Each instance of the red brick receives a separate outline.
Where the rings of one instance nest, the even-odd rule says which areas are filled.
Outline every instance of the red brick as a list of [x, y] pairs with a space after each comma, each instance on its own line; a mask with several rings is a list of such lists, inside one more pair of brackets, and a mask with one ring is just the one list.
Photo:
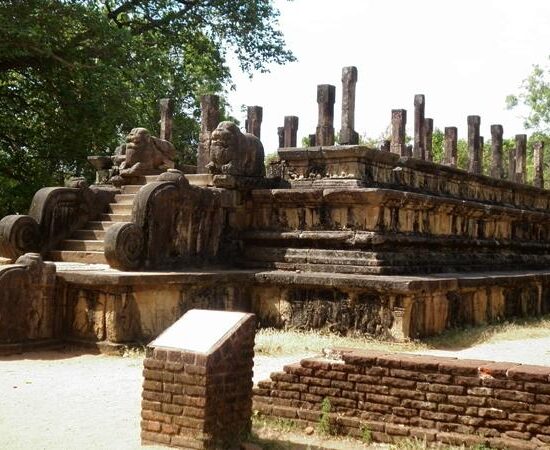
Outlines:
[[487, 398], [487, 405], [494, 408], [501, 409], [513, 412], [521, 412], [525, 411], [525, 412], [529, 411], [529, 405], [526, 403], [513, 401], [503, 400], [491, 398]]
[[475, 388], [471, 388], [467, 389], [467, 393], [468, 395], [479, 396], [489, 396], [493, 395], [493, 391], [494, 392], [492, 388], [484, 387], [473, 387]]
[[184, 394], [191, 396], [205, 396], [206, 394], [206, 390], [204, 387], [198, 386], [186, 385], [184, 388]]
[[343, 354], [342, 358], [346, 363], [351, 365], [366, 366], [371, 366], [377, 363], [377, 358], [386, 354], [386, 352], [374, 351], [355, 351]]
[[498, 419], [504, 419], [507, 417], [507, 413], [504, 411], [500, 409], [490, 408], [479, 408], [478, 410], [478, 414], [480, 417]]
[[331, 383], [331, 380], [327, 379], [318, 378], [312, 377], [300, 377], [300, 382], [307, 385], [312, 386], [330, 387]]
[[495, 388], [515, 390], [519, 390], [523, 389], [523, 382], [509, 380], [505, 380], [492, 378], [482, 378], [481, 380], [482, 386], [490, 387]]
[[330, 366], [330, 370], [348, 373], [362, 373], [364, 369], [360, 366], [358, 366], [350, 364], [335, 363], [331, 363]]
[[331, 367], [329, 362], [322, 360], [311, 358], [307, 358], [309, 359], [304, 359], [300, 361], [300, 364], [304, 367], [313, 369], [330, 370]]
[[348, 374], [348, 381], [353, 382], [365, 383], [372, 384], [379, 384], [381, 380], [381, 377], [377, 376], [358, 374], [350, 374], [352, 373]]
[[195, 429], [202, 429], [204, 425], [204, 420], [185, 416], [174, 417], [174, 422], [175, 424], [186, 428]]
[[525, 428], [525, 424], [516, 422], [509, 420], [486, 420], [485, 425], [489, 427], [494, 428], [498, 430], [511, 431], [523, 431]]
[[424, 401], [420, 401], [407, 399], [405, 399], [400, 403], [403, 407], [419, 409], [424, 410], [433, 411], [437, 410], [437, 403], [428, 402]]
[[147, 420], [142, 420], [141, 423], [141, 429], [147, 431], [157, 432], [161, 430], [161, 423]]
[[410, 428], [409, 433], [409, 435], [413, 438], [419, 439], [419, 440], [427, 442], [431, 442], [435, 441], [437, 432], [433, 430], [430, 430], [422, 428]]
[[535, 394], [523, 392], [519, 391], [494, 389], [494, 396], [499, 399], [531, 403], [535, 401]]
[[490, 448], [498, 449], [515, 450], [533, 450], [537, 448], [536, 444], [530, 443], [523, 441], [514, 439], [506, 438], [490, 438], [489, 441]]
[[274, 406], [272, 410], [272, 414], [275, 416], [279, 417], [290, 418], [292, 419], [297, 417], [297, 413], [296, 408], [290, 408], [284, 407]]
[[162, 407], [162, 411], [165, 413], [177, 415], [177, 414], [181, 414], [182, 410], [183, 410], [182, 406], [178, 405], [170, 404], [163, 404]]
[[451, 405], [445, 404], [441, 404], [439, 405], [438, 406], [438, 411], [446, 413], [458, 414], [462, 414], [465, 412], [465, 408], [461, 406]]
[[203, 408], [199, 408], [187, 406], [186, 405], [183, 409], [182, 414], [188, 417], [198, 418], [201, 419], [205, 417], [205, 409]]
[[385, 376], [389, 375], [389, 369], [384, 367], [372, 367], [365, 369], [365, 375], [378, 376]]
[[386, 434], [401, 436], [408, 436], [409, 434], [409, 427], [399, 425], [395, 425], [391, 423], [387, 423], [385, 429]]
[[365, 395], [365, 399], [367, 402], [371, 402], [383, 404], [399, 406], [401, 402], [399, 398], [398, 397], [388, 396], [386, 395], [372, 394], [369, 393]]
[[410, 370], [398, 369], [390, 369], [390, 375], [394, 377], [402, 378], [411, 380], [422, 381], [426, 381], [426, 378], [427, 374]]
[[332, 380], [343, 381], [347, 380], [348, 374], [344, 372], [331, 370], [314, 370], [314, 376], [317, 377], [328, 379]]
[[452, 375], [471, 376], [476, 376], [478, 373], [478, 368], [483, 365], [487, 364], [487, 361], [480, 360], [456, 359], [447, 359], [444, 361], [442, 357], [439, 363], [439, 371], [443, 373], [448, 373]]
[[163, 383], [163, 391], [165, 392], [169, 392], [173, 394], [181, 394], [182, 392], [182, 385], [178, 384], [170, 383]]
[[340, 393], [340, 389], [334, 388], [330, 388], [314, 386], [309, 387], [309, 392], [317, 395], [326, 396], [336, 396]]
[[144, 368], [149, 369], [155, 370], [158, 369], [164, 369], [164, 362], [163, 360], [159, 360], [152, 358], [145, 358], [144, 361]]
[[480, 365], [479, 370], [480, 375], [485, 377], [488, 376], [495, 378], [506, 378], [508, 370], [509, 370], [519, 365], [518, 363], [508, 362], [490, 362]]
[[529, 440], [531, 439], [531, 434], [526, 432], [510, 431], [508, 431], [504, 433], [504, 437], [509, 437], [514, 439]]
[[408, 417], [413, 417], [418, 415], [418, 411], [419, 410], [402, 407], [394, 407], [392, 411], [395, 415], [399, 416]]
[[444, 402], [447, 400], [447, 396], [445, 394], [431, 393], [426, 393], [426, 399], [431, 402]]
[[178, 431], [178, 427], [173, 425], [174, 424], [162, 424], [162, 433], [170, 435], [176, 434]]
[[168, 393], [155, 392], [151, 391], [144, 390], [142, 393], [142, 398], [145, 400], [156, 402], [171, 402], [172, 396], [172, 394]]
[[419, 390], [427, 390], [430, 392], [441, 393], [455, 395], [459, 395], [465, 393], [465, 387], [463, 386], [448, 385], [440, 384], [432, 383], [434, 384], [429, 384], [425, 387], [422, 388], [418, 385]]
[[380, 385], [376, 385], [357, 383], [356, 386], [356, 390], [359, 392], [364, 392], [380, 394], [389, 394], [390, 389], [386, 386]]
[[530, 423], [534, 423], [542, 425], [549, 423], [549, 416], [547, 415], [536, 414], [522, 413], [509, 413], [509, 419], [511, 420]]
[[291, 383], [295, 383], [299, 382], [299, 376], [292, 374], [280, 372], [275, 372], [270, 375], [271, 380], [276, 381]]
[[205, 448], [203, 441], [187, 436], [172, 436], [171, 441], [171, 445], [186, 449], [195, 449], [199, 450]]
[[305, 392], [300, 394], [300, 399], [307, 402], [318, 403], [316, 402], [321, 403], [325, 397]]
[[141, 438], [143, 442], [157, 443], [164, 444], [169, 444], [170, 442], [170, 436], [154, 432], [146, 431], [141, 431]]
[[282, 369], [286, 372], [290, 374], [301, 376], [311, 376], [313, 373], [313, 369], [302, 367], [299, 363], [297, 364], [287, 365]]
[[490, 400], [485, 397], [468, 396], [464, 396], [448, 395], [448, 402], [452, 404], [460, 405], [473, 406], [483, 406]]
[[421, 418], [430, 420], [439, 421], [453, 422], [457, 419], [457, 415], [455, 414], [447, 414], [447, 413], [427, 411], [423, 410], [419, 414]]
[[508, 370], [507, 375], [509, 379], [515, 380], [519, 380], [533, 382], [550, 382], [550, 367], [540, 366], [523, 365], [519, 365]]
[[143, 372], [143, 377], [147, 380], [162, 381], [163, 373], [163, 371], [161, 370], [144, 369]]
[[485, 443], [485, 439], [478, 436], [473, 435], [469, 435], [458, 433], [439, 432], [437, 435], [437, 441], [447, 444], [456, 445], [464, 446], [462, 445], [472, 446], [481, 445]]
[[546, 414], [550, 414], [550, 404], [533, 404], [535, 405], [530, 405], [529, 410], [530, 412], [537, 413]]
[[435, 428], [435, 421], [431, 420], [424, 419], [420, 417], [414, 417], [410, 419], [410, 423], [412, 426], [419, 427], [427, 429], [431, 429]]
[[482, 382], [482, 378], [477, 377], [476, 377], [454, 376], [454, 384], [462, 386], [480, 386]]
[[172, 421], [172, 417], [166, 413], [154, 411], [144, 410], [142, 410], [141, 415], [141, 417], [145, 420], [154, 421], [158, 422], [171, 423]]
[[474, 433], [475, 429], [474, 427], [456, 423], [452, 423], [440, 422], [436, 424], [436, 430], [443, 432], [455, 433], [466, 434], [466, 435]]
[[350, 391], [354, 389], [354, 383], [345, 381], [332, 380], [331, 383], [331, 387], [340, 388], [338, 389], [348, 390]]
[[383, 377], [381, 381], [383, 385], [392, 386], [392, 387], [401, 388], [412, 388], [416, 387], [416, 381], [403, 379], [399, 378], [385, 377]]
[[201, 366], [193, 365], [186, 365], [184, 369], [186, 373], [193, 375], [205, 375], [206, 373], [206, 368]]
[[279, 398], [294, 399], [299, 400], [300, 398], [300, 392], [293, 391], [277, 390], [273, 390], [271, 396], [275, 398], [275, 397]]
[[422, 392], [414, 390], [400, 389], [396, 388], [391, 388], [389, 392], [390, 395], [399, 397], [403, 399], [407, 399], [424, 400], [426, 396], [424, 392]]
[[365, 402], [359, 401], [358, 404], [358, 409], [365, 410], [365, 411], [381, 413], [386, 414], [390, 414], [392, 411], [392, 405], [373, 403], [369, 402]]
[[478, 427], [484, 423], [484, 419], [482, 418], [469, 416], [465, 415], [466, 416], [459, 416], [458, 420], [462, 423], [466, 425], [477, 427]]
[[546, 394], [550, 395], [550, 383], [540, 383], [526, 382], [524, 385], [524, 389], [529, 392], [531, 392], [537, 394]]
[[142, 410], [159, 411], [161, 411], [161, 407], [162, 403], [158, 402], [154, 402], [146, 400], [142, 400], [141, 404]]
[[319, 419], [321, 415], [321, 411], [313, 411], [306, 409], [297, 409], [297, 414], [300, 419], [307, 420], [313, 422], [318, 422]]

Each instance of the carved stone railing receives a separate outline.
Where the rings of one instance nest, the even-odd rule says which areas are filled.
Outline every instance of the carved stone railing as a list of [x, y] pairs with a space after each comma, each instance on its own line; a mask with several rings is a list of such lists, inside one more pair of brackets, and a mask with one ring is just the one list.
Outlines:
[[141, 188], [135, 199], [132, 214], [132, 222], [116, 223], [105, 232], [105, 257], [111, 267], [123, 270], [142, 268], [152, 269], [181, 266], [190, 263], [196, 265], [213, 259], [217, 256], [223, 224], [224, 215], [221, 199], [222, 195], [219, 189], [192, 187], [182, 173], [176, 170], [170, 170], [159, 176], [158, 181], [148, 184]]
[[114, 188], [94, 186], [90, 188], [83, 178], [75, 178], [70, 181], [66, 187], [48, 187], [40, 189], [33, 198], [28, 215], [9, 215], [0, 220], [0, 256], [14, 260], [25, 253], [34, 252], [44, 254], [55, 247], [59, 242], [68, 237], [76, 230], [82, 227], [87, 221], [95, 219], [113, 199], [116, 192]]
[[5, 265], [0, 268], [0, 352], [5, 353], [6, 347], [10, 348], [32, 341], [50, 340], [57, 337], [59, 321], [61, 317], [57, 308], [54, 295], [56, 270], [55, 265], [43, 262], [39, 254], [28, 253], [18, 258], [15, 264]]

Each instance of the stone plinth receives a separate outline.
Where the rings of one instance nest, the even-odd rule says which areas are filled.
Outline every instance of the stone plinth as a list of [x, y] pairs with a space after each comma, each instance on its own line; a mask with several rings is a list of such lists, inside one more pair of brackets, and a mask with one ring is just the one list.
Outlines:
[[191, 310], [149, 345], [144, 363], [144, 378], [142, 400], [141, 440], [143, 444], [158, 444], [187, 449], [207, 449], [232, 448], [250, 431], [253, 354], [255, 327], [255, 315], [245, 313], [198, 310]]

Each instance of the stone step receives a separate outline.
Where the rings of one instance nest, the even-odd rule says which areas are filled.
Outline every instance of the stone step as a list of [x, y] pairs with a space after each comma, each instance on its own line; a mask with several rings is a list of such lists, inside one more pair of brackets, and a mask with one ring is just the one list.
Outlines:
[[145, 177], [146, 183], [154, 182], [157, 181], [158, 177], [158, 175], [148, 175], [146, 176]]
[[60, 250], [79, 251], [104, 251], [104, 240], [86, 240], [74, 239], [72, 238], [61, 241], [59, 248], [56, 250]]
[[185, 176], [188, 180], [190, 184], [196, 186], [201, 187], [212, 186], [213, 184], [213, 175], [209, 174], [186, 174]]
[[114, 214], [131, 214], [133, 205], [132, 203], [110, 203], [108, 212]]
[[112, 226], [114, 222], [110, 220], [105, 220], [107, 221], [90, 221], [85, 224], [83, 229], [81, 230], [105, 230]]
[[75, 231], [71, 237], [71, 238], [79, 240], [103, 240], [105, 235], [105, 230], [91, 229], [81, 229]]
[[107, 264], [103, 251], [79, 251], [59, 250], [50, 251], [46, 256], [47, 260], [65, 262], [74, 262], [92, 264]]
[[133, 202], [136, 196], [136, 194], [116, 194], [114, 198], [115, 202], [121, 204], [133, 204]]
[[120, 214], [108, 213], [106, 214], [101, 214], [100, 217], [101, 221], [123, 222], [130, 222], [132, 218], [132, 214]]
[[120, 188], [123, 195], [124, 194], [135, 194], [140, 190], [143, 185], [125, 185]]

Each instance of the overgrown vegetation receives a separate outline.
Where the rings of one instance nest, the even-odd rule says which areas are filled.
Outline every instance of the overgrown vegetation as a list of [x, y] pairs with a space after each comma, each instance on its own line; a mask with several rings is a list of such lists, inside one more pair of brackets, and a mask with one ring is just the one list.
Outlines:
[[26, 211], [32, 195], [40, 187], [60, 184], [69, 175], [87, 174], [86, 155], [110, 153], [132, 127], [143, 126], [158, 134], [158, 99], [169, 96], [175, 100], [174, 138], [180, 164], [194, 162], [199, 117], [198, 95], [208, 92], [223, 94], [232, 84], [226, 58], [234, 54], [245, 72], [266, 71], [271, 63], [281, 64], [295, 59], [286, 46], [277, 22], [279, 12], [270, 0], [198, 0], [194, 1], [160, 0], [7, 0], [0, 3], [0, 215]]

